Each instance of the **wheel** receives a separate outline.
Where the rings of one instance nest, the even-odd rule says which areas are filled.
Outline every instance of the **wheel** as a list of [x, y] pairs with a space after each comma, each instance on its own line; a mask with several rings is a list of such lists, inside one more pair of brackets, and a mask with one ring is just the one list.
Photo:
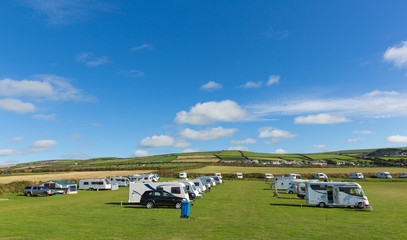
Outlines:
[[289, 191], [289, 194], [293, 194], [293, 191]]
[[32, 196], [31, 192], [27, 192], [26, 195], [27, 196], [29, 197]]
[[359, 202], [357, 206], [359, 209], [363, 209], [364, 208], [364, 204], [361, 202]]
[[318, 205], [319, 207], [323, 208], [327, 205], [323, 202], [320, 202]]
[[43, 195], [43, 196], [47, 197], [45, 196], [49, 196], [48, 192], [44, 192]]
[[154, 203], [152, 201], [148, 201], [146, 204], [146, 208], [150, 209], [154, 207]]
[[181, 202], [177, 202], [176, 204], [175, 202], [175, 207], [176, 209], [180, 209], [182, 207], [182, 203]]

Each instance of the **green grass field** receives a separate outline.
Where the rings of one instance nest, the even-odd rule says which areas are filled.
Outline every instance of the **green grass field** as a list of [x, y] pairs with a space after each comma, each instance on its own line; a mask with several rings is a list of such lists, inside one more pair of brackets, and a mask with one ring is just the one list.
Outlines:
[[305, 201], [295, 198], [291, 195], [281, 193], [279, 198], [273, 197], [273, 192], [269, 190], [269, 183], [263, 181], [235, 180], [216, 187], [202, 199], [196, 200], [191, 208], [189, 219], [180, 219], [180, 210], [165, 208], [147, 209], [141, 206], [127, 205], [128, 189], [124, 187], [117, 191], [81, 191], [75, 195], [63, 195], [47, 197], [26, 197], [18, 194], [0, 195], [0, 199], [8, 198], [12, 200], [0, 201], [0, 239], [166, 239], [315, 239], [319, 238], [334, 239], [404, 239], [407, 235], [407, 205], [404, 201], [407, 197], [407, 182], [365, 182], [361, 184], [373, 207], [373, 212], [351, 208], [320, 208], [305, 205]]

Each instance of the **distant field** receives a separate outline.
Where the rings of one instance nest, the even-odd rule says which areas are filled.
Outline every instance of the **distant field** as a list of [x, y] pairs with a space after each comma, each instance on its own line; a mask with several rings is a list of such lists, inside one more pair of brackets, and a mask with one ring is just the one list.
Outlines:
[[76, 179], [97, 178], [101, 178], [115, 176], [128, 176], [132, 174], [137, 174], [154, 172], [150, 170], [143, 171], [145, 170], [131, 170], [129, 171], [101, 171], [79, 172], [55, 173], [28, 174], [22, 175], [0, 175], [0, 183], [3, 184], [12, 182], [17, 181], [46, 181], [51, 180], [72, 179]]
[[0, 203], [0, 239], [175, 239], [179, 240], [194, 239], [404, 239], [407, 234], [407, 190], [407, 183], [369, 182], [361, 184], [374, 210], [373, 212], [351, 208], [320, 208], [306, 205], [304, 200], [296, 199], [294, 195], [281, 193], [279, 198], [273, 197], [273, 192], [269, 190], [269, 183], [262, 181], [243, 181], [235, 180], [216, 187], [202, 199], [196, 200], [190, 210], [190, 219], [180, 219], [180, 211], [172, 208], [163, 208], [147, 209], [141, 206], [127, 205], [128, 188], [122, 188], [117, 191], [80, 191], [75, 195], [63, 195], [47, 197], [26, 197], [18, 194], [0, 195], [0, 199], [11, 199]]
[[247, 173], [270, 173], [274, 174], [299, 173], [315, 173], [319, 172], [328, 173], [349, 173], [354, 172], [369, 173], [382, 171], [386, 171], [391, 173], [395, 173], [406, 172], [407, 168], [380, 167], [364, 168], [354, 167], [356, 168], [319, 168], [283, 167], [248, 167], [226, 166], [207, 166], [202, 168], [185, 170], [185, 172], [190, 173], [204, 173], [211, 174], [216, 173], [235, 174], [236, 172]]
[[196, 154], [198, 155], [181, 155], [176, 157], [172, 162], [195, 162], [212, 163], [217, 162], [220, 160], [213, 155], [202, 155]]

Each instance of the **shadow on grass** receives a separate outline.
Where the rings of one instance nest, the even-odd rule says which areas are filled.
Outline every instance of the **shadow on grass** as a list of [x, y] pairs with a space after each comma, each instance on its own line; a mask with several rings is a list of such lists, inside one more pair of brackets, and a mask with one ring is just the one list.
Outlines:
[[[136, 209], [141, 209], [150, 210], [146, 208], [145, 205], [141, 205], [129, 203], [113, 202], [108, 202], [110, 203], [105, 203], [106, 205], [110, 205], [123, 206], [123, 208]], [[153, 208], [164, 209], [168, 209], [179, 210], [179, 211], [182, 209], [177, 209], [172, 206], [158, 206], [160, 207], [155, 207]]]

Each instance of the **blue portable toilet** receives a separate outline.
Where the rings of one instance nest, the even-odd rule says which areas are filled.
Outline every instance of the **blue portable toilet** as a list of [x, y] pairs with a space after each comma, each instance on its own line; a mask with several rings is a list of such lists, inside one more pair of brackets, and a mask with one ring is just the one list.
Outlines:
[[190, 202], [188, 201], [182, 201], [181, 214], [181, 218], [189, 218], [190, 206]]

